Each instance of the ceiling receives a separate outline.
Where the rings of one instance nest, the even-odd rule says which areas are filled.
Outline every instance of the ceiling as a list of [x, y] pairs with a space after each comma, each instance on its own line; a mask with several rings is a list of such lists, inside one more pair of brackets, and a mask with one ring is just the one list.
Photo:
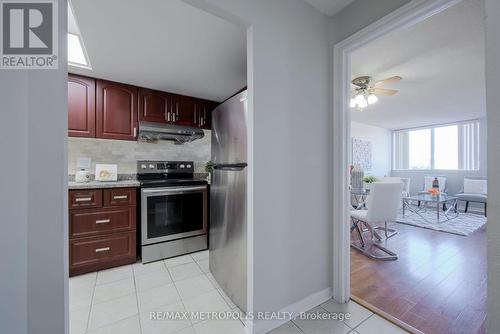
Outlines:
[[351, 59], [353, 78], [362, 75], [371, 75], [377, 80], [396, 75], [403, 77], [401, 82], [383, 86], [389, 88], [399, 89], [399, 93], [393, 96], [381, 96], [378, 103], [371, 105], [363, 112], [353, 110], [351, 114], [354, 121], [390, 129], [398, 129], [446, 123], [485, 117], [486, 113], [485, 97], [484, 50], [484, 9], [482, 0], [464, 0], [464, 1], [408, 29], [384, 36], [353, 53]]
[[93, 70], [70, 67], [70, 72], [181, 94], [218, 101], [225, 99], [246, 86], [246, 29], [230, 23], [179, 0], [150, 0], [146, 3], [141, 1], [105, 0], [70, 0]]
[[343, 9], [344, 8], [351, 3], [355, 1], [356, 0], [303, 0], [306, 2], [310, 4], [318, 10], [323, 13], [329, 16], [332, 16]]

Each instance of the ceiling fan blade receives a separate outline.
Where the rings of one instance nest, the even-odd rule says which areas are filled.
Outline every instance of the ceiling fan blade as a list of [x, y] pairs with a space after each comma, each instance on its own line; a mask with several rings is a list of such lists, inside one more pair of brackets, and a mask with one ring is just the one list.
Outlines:
[[375, 83], [375, 87], [377, 87], [384, 84], [388, 83], [392, 83], [401, 81], [402, 79], [402, 77], [398, 76], [394, 76], [383, 80], [378, 81]]
[[369, 92], [374, 94], [377, 95], [386, 95], [391, 96], [396, 94], [397, 92], [398, 94], [398, 90], [391, 89], [377, 88], [371, 88], [373, 89], [369, 89]]

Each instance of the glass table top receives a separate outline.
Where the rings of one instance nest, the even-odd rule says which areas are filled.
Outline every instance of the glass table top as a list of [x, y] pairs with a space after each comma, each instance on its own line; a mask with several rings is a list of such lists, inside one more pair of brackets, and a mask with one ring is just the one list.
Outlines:
[[411, 200], [425, 202], [434, 202], [441, 203], [457, 199], [457, 197], [451, 196], [444, 194], [437, 195], [425, 194], [419, 194], [412, 196], [404, 197], [405, 200]]

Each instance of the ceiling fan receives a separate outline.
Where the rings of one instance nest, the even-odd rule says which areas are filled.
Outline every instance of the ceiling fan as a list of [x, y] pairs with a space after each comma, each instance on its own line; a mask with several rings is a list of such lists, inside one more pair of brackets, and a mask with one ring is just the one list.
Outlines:
[[376, 103], [378, 99], [377, 95], [385, 95], [390, 96], [394, 95], [399, 91], [394, 89], [380, 88], [385, 84], [398, 82], [402, 80], [402, 77], [398, 76], [393, 76], [389, 78], [382, 80], [374, 82], [371, 76], [361, 76], [352, 80], [352, 84], [356, 86], [352, 91], [352, 96], [350, 102], [350, 107], [359, 109], [357, 110], [362, 110], [368, 107], [368, 105]]

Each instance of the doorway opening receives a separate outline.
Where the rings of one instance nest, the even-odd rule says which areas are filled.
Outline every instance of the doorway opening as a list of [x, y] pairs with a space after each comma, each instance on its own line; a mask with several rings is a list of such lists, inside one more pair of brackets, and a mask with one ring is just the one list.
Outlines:
[[[247, 26], [233, 18], [226, 18], [187, 0], [155, 1], [147, 6], [132, 2], [109, 1], [96, 11], [93, 5], [81, 0], [70, 0], [68, 19], [69, 34], [68, 101], [69, 241], [69, 326], [72, 333], [93, 333], [201, 331], [208, 330], [223, 331], [226, 324], [200, 321], [194, 317], [207, 311], [235, 312], [240, 317], [228, 320], [228, 326], [235, 331], [243, 331], [245, 326], [243, 312], [252, 309], [252, 294], [246, 290], [253, 285], [251, 260], [245, 261], [247, 245], [244, 234], [231, 251], [241, 253], [239, 261], [221, 262], [221, 254], [227, 257], [228, 249], [226, 243], [213, 252], [217, 234], [209, 220], [219, 210], [208, 210], [211, 204], [230, 199], [220, 185], [222, 169], [229, 185], [235, 185], [234, 176], [239, 175], [237, 190], [251, 192], [251, 181], [245, 189], [246, 175], [236, 174], [245, 167], [250, 179], [253, 167], [250, 148], [248, 155], [248, 166], [234, 166], [238, 161], [214, 161], [213, 140], [235, 130], [235, 126], [221, 128], [221, 117], [234, 110], [238, 111], [238, 132], [252, 134], [250, 91], [248, 124], [244, 123], [243, 107], [248, 102], [237, 94], [246, 96], [247, 78]], [[151, 312], [187, 312], [196, 314], [181, 320], [153, 318]], [[251, 220], [242, 216], [253, 211], [249, 207], [237, 219], [246, 220], [251, 231]], [[238, 203], [227, 207], [252, 205], [242, 197]], [[232, 151], [225, 145], [218, 152]], [[217, 200], [212, 193], [219, 187]], [[119, 18], [110, 26], [110, 18]]]
[[[352, 36], [334, 47], [334, 204], [333, 208], [334, 268], [333, 296], [338, 302], [345, 302], [351, 298], [410, 331], [430, 333], [455, 332], [457, 328], [466, 328], [469, 333], [484, 333], [486, 310], [486, 221], [487, 201], [485, 80], [484, 75], [484, 3], [476, 1], [443, 1], [412, 2]], [[390, 204], [376, 207], [376, 196], [385, 183], [401, 183], [401, 188], [388, 229], [370, 230], [380, 224], [363, 222], [371, 215], [388, 215]], [[460, 84], [465, 78], [471, 81], [471, 90]]]

